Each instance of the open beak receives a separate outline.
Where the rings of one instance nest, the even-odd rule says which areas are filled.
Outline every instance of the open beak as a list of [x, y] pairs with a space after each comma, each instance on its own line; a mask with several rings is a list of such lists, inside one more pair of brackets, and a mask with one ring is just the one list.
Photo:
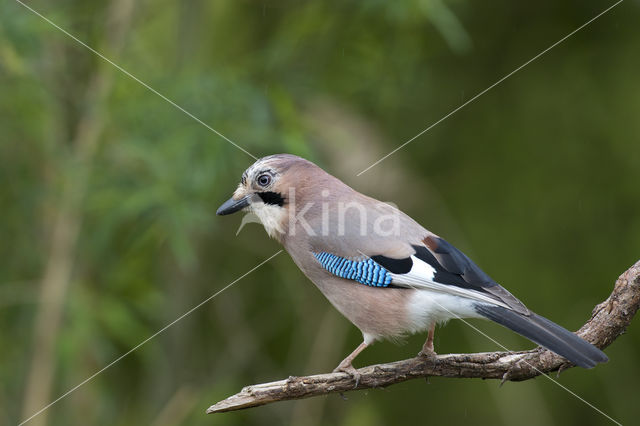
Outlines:
[[249, 205], [249, 201], [250, 197], [249, 196], [245, 196], [237, 200], [232, 197], [221, 205], [216, 212], [217, 215], [226, 215], [234, 213], [241, 210]]

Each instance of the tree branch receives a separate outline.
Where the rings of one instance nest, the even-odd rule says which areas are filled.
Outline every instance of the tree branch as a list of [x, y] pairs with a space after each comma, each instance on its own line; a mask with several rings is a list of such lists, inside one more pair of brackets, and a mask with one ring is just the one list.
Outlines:
[[[325, 394], [372, 388], [380, 388], [412, 379], [436, 376], [459, 378], [476, 378], [521, 381], [554, 371], [567, 369], [574, 366], [562, 357], [542, 348], [528, 351], [438, 355], [432, 358], [418, 357], [396, 362], [369, 366], [357, 370], [360, 375], [358, 383], [351, 375], [342, 372], [300, 377], [290, 377], [284, 380], [245, 387], [238, 393], [210, 407], [206, 413], [217, 413], [254, 407], [278, 401], [306, 398]], [[602, 349], [608, 346], [619, 336], [624, 333], [640, 305], [640, 260], [619, 277], [609, 298], [595, 307], [589, 320], [576, 334]]]

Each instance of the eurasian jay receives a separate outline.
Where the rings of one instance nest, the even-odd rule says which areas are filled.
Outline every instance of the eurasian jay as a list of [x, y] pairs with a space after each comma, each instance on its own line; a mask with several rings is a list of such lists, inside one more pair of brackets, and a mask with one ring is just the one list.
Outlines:
[[364, 341], [339, 364], [336, 370], [356, 374], [351, 362], [372, 342], [385, 338], [392, 339], [418, 332], [428, 331], [428, 336], [420, 354], [431, 357], [434, 353], [433, 342], [435, 324], [454, 318], [486, 318], [504, 326], [582, 367], [590, 368], [609, 359], [602, 351], [564, 328], [532, 312], [519, 300], [492, 279], [464, 254], [442, 238], [427, 230], [396, 208], [359, 193], [311, 162], [293, 155], [279, 154], [259, 159], [244, 172], [239, 185], [232, 197], [217, 210], [217, 215], [226, 215], [242, 210], [249, 210], [257, 215], [269, 235], [281, 243], [301, 270], [320, 290], [337, 310], [361, 330]]

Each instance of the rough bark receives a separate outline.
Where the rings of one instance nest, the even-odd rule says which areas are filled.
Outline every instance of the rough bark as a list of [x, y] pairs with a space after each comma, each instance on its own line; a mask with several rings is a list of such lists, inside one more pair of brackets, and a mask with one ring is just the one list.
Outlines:
[[[244, 387], [239, 393], [211, 406], [206, 413], [217, 413], [254, 407], [280, 401], [372, 388], [380, 388], [412, 379], [436, 376], [459, 378], [476, 378], [521, 381], [533, 378], [540, 375], [573, 367], [565, 358], [541, 348], [528, 351], [438, 355], [432, 358], [418, 357], [390, 363], [369, 366], [357, 370], [360, 375], [358, 382], [350, 375], [342, 372], [299, 377], [290, 377], [284, 380]], [[576, 332], [581, 337], [602, 349], [608, 346], [619, 336], [624, 333], [640, 305], [640, 260], [619, 277], [610, 296], [594, 308], [590, 319]]]

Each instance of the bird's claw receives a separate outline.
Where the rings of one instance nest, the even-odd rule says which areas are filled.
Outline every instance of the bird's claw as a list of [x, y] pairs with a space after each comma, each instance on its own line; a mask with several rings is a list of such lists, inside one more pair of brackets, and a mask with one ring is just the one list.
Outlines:
[[432, 358], [436, 358], [437, 354], [433, 349], [427, 349], [423, 348], [422, 350], [418, 352], [418, 356], [420, 357], [424, 357], [432, 359]]
[[349, 374], [354, 380], [355, 378], [355, 384], [354, 389], [358, 387], [361, 378], [361, 374], [351, 365], [345, 365], [347, 366], [340, 365], [333, 370], [334, 373], [339, 372], [343, 372]]

